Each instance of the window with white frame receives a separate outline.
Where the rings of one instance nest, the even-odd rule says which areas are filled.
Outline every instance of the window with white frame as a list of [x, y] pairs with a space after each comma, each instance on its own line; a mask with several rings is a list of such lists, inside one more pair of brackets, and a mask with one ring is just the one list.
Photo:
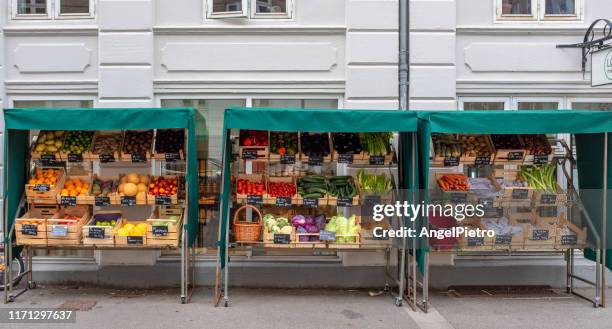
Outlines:
[[581, 20], [581, 6], [582, 0], [496, 0], [496, 14], [497, 20], [526, 21], [549, 21], [572, 20]]
[[293, 0], [206, 0], [206, 10], [208, 18], [222, 18], [247, 17], [259, 19], [262, 18], [291, 18], [293, 5]]
[[12, 0], [12, 17], [15, 19], [59, 19], [82, 18], [89, 18], [93, 17], [94, 0]]

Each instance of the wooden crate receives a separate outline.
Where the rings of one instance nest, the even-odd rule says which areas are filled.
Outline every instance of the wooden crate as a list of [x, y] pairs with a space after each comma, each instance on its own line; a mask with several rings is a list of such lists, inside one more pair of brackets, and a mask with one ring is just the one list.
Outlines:
[[[84, 245], [115, 245], [115, 235], [122, 222], [123, 217], [121, 211], [98, 211], [93, 215], [88, 224], [82, 227], [82, 240]], [[108, 214], [118, 214], [118, 219], [114, 226], [95, 226], [96, 215], [106, 215]], [[100, 237], [95, 236], [96, 234], [100, 234]]]
[[[122, 194], [119, 190], [119, 188], [123, 182], [127, 182], [127, 175], [121, 173], [117, 186], [117, 190], [112, 194], [111, 199], [111, 203], [116, 204], [123, 205], [126, 198], [127, 197], [120, 194]], [[147, 177], [147, 183], [145, 183], [146, 187], [144, 193], [138, 192], [135, 197], [136, 201], [136, 205], [144, 205], [148, 204], [147, 201], [147, 196], [150, 180], [150, 175], [138, 175]]]
[[[146, 220], [147, 226], [147, 245], [164, 246], [170, 246], [175, 247], [179, 244], [183, 222], [183, 209], [178, 207], [157, 206], [155, 209], [150, 218]], [[154, 224], [157, 222], [161, 222], [166, 223], [165, 227], [159, 228]], [[176, 220], [171, 220], [172, 215], [179, 218]]]
[[21, 217], [15, 219], [15, 223], [16, 245], [47, 245], [47, 220], [57, 214], [57, 207], [48, 205], [34, 205]]
[[[549, 153], [547, 155], [543, 155], [542, 157], [538, 156], [538, 160], [536, 164], [543, 164], [541, 159], [545, 159], [545, 163], [552, 163], [554, 156], [552, 147], [546, 136], [542, 134], [538, 134], [537, 137], [541, 138], [544, 142]], [[528, 165], [533, 165], [536, 157], [532, 149], [528, 149], [524, 159], [523, 164]], [[525, 145], [527, 145], [526, 138], [529, 138], [529, 135], [520, 135], [518, 136]]]
[[236, 194], [237, 202], [240, 203], [246, 204], [247, 203], [248, 195], [239, 193], [238, 194], [237, 187], [238, 180], [243, 179], [253, 182], [260, 183], [264, 184], [264, 194], [261, 195], [262, 199], [262, 204], [265, 200], [265, 185], [266, 183], [265, 178], [263, 174], [239, 174], [235, 181], [236, 187]]
[[133, 236], [120, 236], [117, 231], [124, 226], [128, 224], [138, 225], [139, 224], [143, 224], [147, 225], [147, 221], [129, 221], [123, 218], [121, 222], [121, 226], [116, 229], [115, 234], [115, 245], [118, 246], [136, 247], [140, 247], [148, 245], [147, 235], [146, 230], [143, 235]]
[[[361, 231], [357, 234], [351, 235], [340, 235], [336, 234], [336, 241], [332, 241], [328, 242], [328, 248], [333, 249], [357, 249], [361, 247]], [[340, 237], [349, 238], [355, 242], [350, 242], [342, 243], [338, 242], [338, 238], [342, 238]], [[361, 216], [355, 216], [355, 221], [357, 225], [361, 225]]]
[[[269, 136], [269, 141], [270, 143], [272, 139], [272, 135], [276, 133], [288, 133], [294, 135], [295, 135], [296, 141], [296, 153], [292, 155], [295, 156], [296, 162], [299, 158], [299, 134], [296, 132], [284, 132], [270, 131]], [[281, 159], [281, 155], [277, 153], [273, 153], [270, 148], [269, 155], [269, 160], [272, 161], [280, 161]]]
[[[95, 132], [92, 136], [89, 149], [85, 150], [81, 155], [83, 161], [85, 161], [92, 160], [91, 147], [93, 144], [93, 138], [95, 134]], [[71, 154], [67, 153], [62, 150], [60, 150], [60, 158], [65, 161], [68, 161]], [[73, 132], [79, 132], [77, 131], [68, 131], [65, 133], [66, 137], [64, 141], [64, 142], [68, 139], [68, 135]]]
[[292, 227], [292, 232], [290, 235], [290, 243], [288, 244], [275, 244], [274, 241], [274, 234], [268, 231], [265, 225], [263, 225], [263, 246], [267, 248], [293, 248], [295, 247], [296, 237], [296, 231], [295, 227]]
[[[356, 195], [352, 198], [351, 203], [352, 206], [356, 206], [360, 204], [360, 195], [361, 193], [358, 185], [357, 180], [352, 177], [351, 178], [351, 179], [356, 190]], [[331, 195], [328, 195], [328, 205], [335, 206], [337, 206], [338, 202], [338, 197], [335, 197]]]
[[484, 138], [484, 140], [487, 145], [487, 149], [490, 154], [489, 156], [468, 156], [466, 151], [464, 151], [461, 156], [459, 160], [463, 163], [470, 164], [476, 164], [477, 159], [480, 163], [479, 164], [490, 164], [494, 164], [495, 154], [495, 150], [489, 135], [467, 134], [461, 134], [457, 137], [461, 143], [462, 136], [467, 136], [468, 138], [472, 136], [479, 138]]
[[[333, 161], [333, 150], [330, 133], [326, 133], [327, 135], [329, 145], [329, 149], [330, 151], [328, 155], [322, 157], [323, 163], [329, 163]], [[303, 163], [308, 163], [309, 159], [309, 156], [308, 156], [302, 152], [301, 139], [301, 137], [302, 133], [301, 134], [300, 132], [298, 140], [300, 153], [299, 151], [299, 160]]]
[[507, 211], [507, 215], [510, 222], [517, 224], [535, 224], [536, 220], [536, 214], [535, 210], [531, 207], [510, 207]]
[[272, 196], [268, 194], [269, 188], [269, 183], [293, 183], [296, 187], [296, 194], [290, 197], [292, 205], [298, 204], [298, 200], [299, 200], [297, 192], [297, 186], [295, 177], [279, 176], [265, 176], [266, 190], [266, 194], [264, 194], [264, 204], [275, 205], [277, 201], [277, 197]]
[[[91, 204], [95, 204], [95, 200], [96, 198], [93, 194], [93, 186], [95, 181], [99, 179], [99, 180], [106, 181], [111, 180], [113, 181], [110, 192], [106, 195], [109, 199], [111, 205], [114, 204], [119, 204], [119, 200], [117, 196], [113, 193], [117, 190], [118, 180], [114, 178], [108, 177], [102, 177], [94, 174], [94, 178], [92, 180], [92, 187], [91, 194], [92, 192], [93, 203]], [[100, 196], [104, 197], [104, 194]]]
[[147, 150], [141, 156], [143, 157], [142, 162], [145, 162], [151, 159], [153, 154], [154, 132], [153, 130], [124, 130], [123, 140], [120, 153], [120, 160], [127, 162], [136, 162], [138, 161], [133, 161], [134, 159], [131, 153], [124, 152], [124, 148], [126, 145], [126, 137], [129, 132], [148, 133], [146, 132], [151, 131], [151, 147]]
[[63, 181], [63, 183], [57, 196], [57, 203], [62, 205], [62, 197], [61, 192], [65, 187], [66, 183], [72, 179], [78, 178], [84, 183], [88, 184], [87, 195], [83, 196], [76, 196], [76, 205], [93, 205], [95, 199], [93, 195], [91, 195], [92, 185], [92, 177], [88, 175], [84, 176], [67, 176]]
[[555, 193], [548, 193], [541, 191], [535, 191], [533, 195], [535, 203], [539, 205], [559, 205], [567, 203], [567, 195], [561, 186], [557, 183]]
[[96, 132], [92, 141], [91, 156], [91, 160], [99, 160], [102, 154], [98, 153], [93, 153], [95, 152], [95, 148], [98, 142], [102, 139], [108, 138], [112, 136], [117, 136], [117, 142], [116, 147], [114, 151], [109, 153], [105, 153], [104, 156], [112, 155], [115, 161], [120, 161], [121, 157], [120, 156], [120, 151], [122, 150], [123, 136], [123, 132], [119, 130], [120, 131], [112, 131], [109, 130], [105, 131], [96, 131]]
[[[156, 160], [165, 161], [177, 161], [184, 160], [185, 158], [185, 153], [183, 148], [179, 149], [180, 150], [176, 153], [172, 153], [168, 154], [160, 152], [157, 152], [157, 146], [154, 146], [153, 150], [153, 156]], [[185, 134], [185, 130], [183, 129], [164, 129], [162, 130], [173, 131], [177, 131], [182, 132], [184, 139]], [[160, 132], [160, 130], [158, 130], [155, 137], [155, 145], [157, 142], [157, 136]]]
[[[26, 184], [25, 189], [27, 201], [32, 204], [57, 204], [57, 196], [60, 191], [60, 186], [63, 186], [65, 178], [65, 170], [62, 168], [54, 168], [44, 167], [35, 169], [36, 170], [55, 170], [59, 171], [57, 180], [56, 184], [49, 185], [45, 184], [40, 185], [36, 184]], [[38, 191], [34, 190], [40, 187], [48, 189], [45, 191], [42, 190]]]
[[456, 134], [434, 134], [430, 140], [431, 144], [431, 156], [433, 164], [437, 166], [445, 166], [450, 167], [455, 166], [447, 163], [453, 159], [456, 161], [456, 165], [460, 165], [460, 158], [461, 154], [455, 157], [451, 156], [453, 155], [447, 157], [445, 154], [441, 154], [436, 151], [436, 145], [438, 142], [437, 135], [447, 135], [452, 138], [460, 151], [460, 144]]
[[[49, 245], [77, 245], [81, 243], [82, 232], [82, 228], [89, 220], [89, 206], [78, 206], [76, 207], [70, 207], [61, 209], [57, 214], [50, 219], [47, 220], [47, 236]], [[78, 220], [73, 220], [61, 219], [67, 215], [79, 217], [81, 218]], [[60, 224], [64, 222], [68, 222], [71, 224]]]
[[[39, 160], [43, 157], [42, 154], [36, 153], [35, 154], [35, 150], [36, 144], [41, 135], [44, 134], [51, 132], [53, 133], [55, 131], [46, 130], [42, 130], [44, 131], [40, 131], [37, 137], [36, 141], [33, 142], [30, 147], [30, 151], [31, 159], [34, 160]], [[66, 158], [62, 158], [60, 150], [62, 148], [58, 148], [58, 151], [53, 153], [45, 153], [45, 155], [47, 154], [51, 155], [56, 158], [55, 159], [56, 161], [63, 160], [61, 159], [66, 160]], [[63, 144], [66, 136], [66, 132], [64, 131], [63, 135], [56, 139], [53, 140], [57, 141], [61, 141], [63, 146]]]
[[536, 249], [555, 249], [556, 235], [557, 231], [558, 221], [548, 221], [542, 220], [538, 218], [535, 225], [524, 225], [525, 241], [525, 250]]
[[464, 191], [458, 190], [444, 190], [439, 187], [438, 182], [443, 176], [448, 175], [461, 175], [466, 176], [459, 172], [436, 172], [434, 176], [435, 178], [435, 188], [439, 193], [442, 200], [453, 203], [468, 203], [472, 199], [471, 194], [468, 190]]
[[[152, 205], [165, 205], [167, 204], [162, 204], [157, 202], [157, 199], [155, 195], [149, 194], [150, 190], [149, 188], [151, 183], [151, 181], [156, 177], [152, 177], [147, 185], [147, 195], [146, 200], [147, 204]], [[164, 178], [168, 178], [175, 179], [177, 183], [177, 193], [173, 195], [170, 196], [170, 204], [174, 204], [173, 205], [178, 203], [178, 197], [179, 177], [177, 176], [164, 176]]]

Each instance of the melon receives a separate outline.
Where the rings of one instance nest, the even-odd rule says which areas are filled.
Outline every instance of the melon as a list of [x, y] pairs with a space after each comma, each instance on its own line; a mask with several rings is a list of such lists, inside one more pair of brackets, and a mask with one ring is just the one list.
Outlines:
[[142, 182], [137, 185], [138, 191], [139, 192], [146, 192], [147, 186], [146, 184], [141, 181]]
[[148, 184], [149, 179], [147, 175], [140, 175], [139, 177], [140, 183], [147, 184]]
[[128, 182], [127, 177], [128, 176], [123, 176], [122, 178], [121, 176], [120, 183], [124, 183], [123, 184]]
[[127, 175], [127, 179], [129, 183], [138, 184], [140, 181], [139, 175], [135, 173], [131, 173]]
[[125, 183], [123, 183], [118, 186], [118, 191], [119, 193], [123, 193], [124, 191]]
[[124, 186], [123, 191], [126, 196], [136, 196], [136, 195], [138, 192], [138, 188], [136, 184], [132, 183], [126, 183]]

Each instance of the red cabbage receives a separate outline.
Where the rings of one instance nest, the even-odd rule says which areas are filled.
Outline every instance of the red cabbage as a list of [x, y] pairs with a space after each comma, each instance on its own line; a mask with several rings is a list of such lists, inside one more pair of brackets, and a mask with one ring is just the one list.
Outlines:
[[316, 226], [320, 229], [318, 230], [323, 230], [326, 223], [326, 218], [325, 214], [319, 214], [314, 218]]
[[319, 228], [315, 225], [314, 224], [312, 225], [306, 225], [306, 229], [308, 232], [309, 233], [317, 233], [319, 232]]
[[294, 216], [291, 221], [292, 225], [292, 226], [296, 227], [301, 226], [305, 226], [306, 222], [306, 220], [304, 216], [300, 214]]
[[305, 222], [306, 226], [313, 225], [315, 224], [315, 221], [313, 217], [309, 215], [305, 217]]
[[301, 235], [300, 237], [299, 235], [299, 242], [309, 242], [309, 236], [305, 235]]

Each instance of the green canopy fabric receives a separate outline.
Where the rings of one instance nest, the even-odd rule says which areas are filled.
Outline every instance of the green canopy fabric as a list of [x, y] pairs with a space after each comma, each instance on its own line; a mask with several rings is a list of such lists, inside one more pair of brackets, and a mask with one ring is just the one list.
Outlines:
[[[604, 133], [612, 132], [612, 113], [608, 112], [564, 110], [548, 110], [544, 111], [418, 111], [419, 129], [418, 133], [420, 172], [419, 180], [420, 188], [426, 190], [429, 185], [428, 176], [431, 133], [502, 134], [523, 134], [568, 133], [575, 134], [577, 147], [578, 181], [581, 192], [596, 189], [601, 189], [603, 180], [603, 139]], [[583, 201], [586, 208], [598, 231], [601, 227], [602, 218], [601, 205], [601, 197]], [[612, 253], [609, 249], [607, 260], [608, 267], [612, 269]], [[612, 182], [612, 170], [608, 169], [608, 187]], [[608, 210], [606, 222], [612, 223], [612, 214]], [[610, 163], [612, 151], [609, 144], [608, 153], [608, 163]], [[608, 231], [608, 236], [612, 236], [612, 225], [607, 225]], [[608, 192], [608, 205], [611, 205], [612, 198]], [[592, 256], [592, 252], [586, 254]]]
[[[301, 131], [318, 132], [416, 132], [417, 124], [417, 114], [413, 112], [390, 110], [360, 110], [338, 109], [308, 109], [286, 108], [250, 108], [232, 107], [225, 110], [224, 119], [223, 140], [225, 145], [223, 152], [223, 173], [224, 171], [221, 199], [221, 215], [220, 232], [218, 244], [221, 267], [224, 269], [226, 260], [225, 249], [227, 243], [226, 238], [229, 224], [230, 180], [230, 163], [232, 159], [232, 149], [229, 133], [231, 129], [272, 130], [276, 131], [297, 132]], [[403, 145], [404, 158], [399, 160], [409, 163], [410, 152], [406, 152], [410, 144], [410, 139], [405, 139]], [[405, 172], [409, 172], [410, 167], [406, 166]], [[409, 182], [407, 186], [414, 186]]]
[[[117, 108], [107, 109], [77, 108], [54, 109], [42, 108], [29, 108], [25, 109], [4, 109], [5, 135], [4, 145], [5, 181], [3, 198], [7, 210], [3, 214], [12, 228], [18, 206], [23, 192], [26, 176], [26, 152], [29, 152], [28, 130], [121, 130], [144, 129], [161, 129], [180, 128], [187, 129], [187, 165], [188, 169], [186, 180], [189, 199], [188, 216], [185, 226], [189, 236], [189, 244], [193, 245], [197, 237], [198, 227], [198, 166], [196, 150], [195, 124], [198, 113], [194, 108]], [[7, 243], [9, 229], [4, 229], [5, 239]]]

